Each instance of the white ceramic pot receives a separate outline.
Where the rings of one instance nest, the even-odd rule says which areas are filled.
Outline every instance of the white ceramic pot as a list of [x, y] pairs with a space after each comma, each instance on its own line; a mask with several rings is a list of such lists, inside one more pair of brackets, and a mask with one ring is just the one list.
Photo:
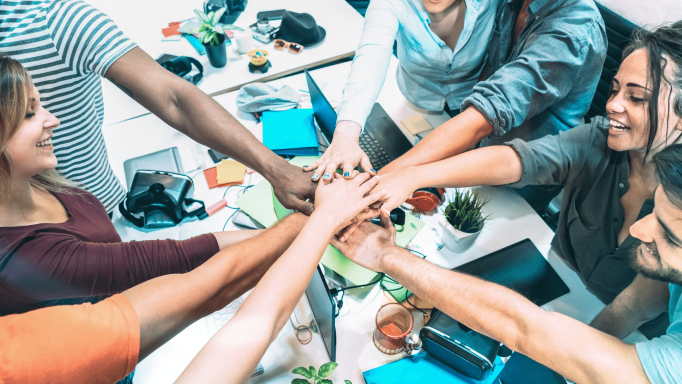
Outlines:
[[475, 233], [466, 233], [453, 228], [444, 217], [440, 219], [439, 223], [443, 229], [443, 234], [442, 238], [445, 245], [448, 249], [456, 253], [463, 253], [471, 247], [481, 232], [483, 228]]

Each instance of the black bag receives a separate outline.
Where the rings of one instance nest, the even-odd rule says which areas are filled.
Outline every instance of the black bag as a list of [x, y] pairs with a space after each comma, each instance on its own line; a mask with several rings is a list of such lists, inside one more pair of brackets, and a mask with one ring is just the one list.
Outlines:
[[438, 310], [434, 308], [430, 320], [422, 329], [419, 334], [423, 349], [430, 355], [449, 367], [473, 379], [481, 380], [486, 372], [491, 371], [501, 343], [472, 330]]
[[[208, 217], [203, 201], [190, 198], [194, 189], [192, 179], [188, 176], [171, 172], [144, 170], [137, 170], [130, 189], [125, 199], [119, 205], [119, 209], [122, 215], [136, 226], [151, 229], [156, 229], [172, 227], [180, 223], [185, 217], [197, 217], [201, 219]], [[189, 212], [187, 208], [196, 202], [201, 206]], [[137, 217], [132, 214], [141, 214], [141, 217]]]
[[219, 22], [223, 24], [233, 24], [237, 19], [240, 14], [244, 11], [247, 4], [247, 0], [207, 0], [204, 4], [204, 13], [207, 14], [210, 12], [214, 12], [222, 8], [226, 8], [225, 12], [220, 19]]

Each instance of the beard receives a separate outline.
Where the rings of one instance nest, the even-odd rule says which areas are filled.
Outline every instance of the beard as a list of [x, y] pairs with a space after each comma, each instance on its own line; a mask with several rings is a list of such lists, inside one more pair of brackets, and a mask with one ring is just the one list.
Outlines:
[[[629, 255], [630, 263], [634, 271], [650, 279], [678, 285], [682, 285], [682, 272], [669, 267], [664, 267], [663, 265], [655, 243], [644, 243], [638, 241], [630, 250]], [[657, 259], [658, 264], [657, 268], [650, 268], [641, 264], [638, 258], [640, 247], [643, 244], [650, 250], [652, 255]]]

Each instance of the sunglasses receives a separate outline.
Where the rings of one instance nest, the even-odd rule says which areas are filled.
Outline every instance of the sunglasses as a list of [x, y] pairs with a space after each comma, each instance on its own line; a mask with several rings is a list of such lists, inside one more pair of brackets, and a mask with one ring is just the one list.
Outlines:
[[275, 39], [274, 42], [274, 48], [277, 50], [281, 50], [287, 48], [288, 48], [289, 52], [295, 54], [297, 54], [303, 51], [304, 47], [301, 45], [296, 43], [292, 43], [279, 39]]

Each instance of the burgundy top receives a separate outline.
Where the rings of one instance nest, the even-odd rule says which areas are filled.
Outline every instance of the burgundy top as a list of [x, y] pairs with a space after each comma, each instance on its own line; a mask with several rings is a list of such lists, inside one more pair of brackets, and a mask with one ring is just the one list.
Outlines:
[[15, 314], [53, 305], [92, 303], [156, 277], [168, 274], [185, 273], [197, 267], [219, 251], [218, 243], [214, 235], [206, 234], [182, 241], [170, 240], [158, 240], [122, 242], [102, 204], [93, 195], [80, 190], [78, 195], [55, 193], [68, 212], [69, 218], [66, 222], [56, 224], [50, 223], [13, 227], [0, 227], [0, 315]]

